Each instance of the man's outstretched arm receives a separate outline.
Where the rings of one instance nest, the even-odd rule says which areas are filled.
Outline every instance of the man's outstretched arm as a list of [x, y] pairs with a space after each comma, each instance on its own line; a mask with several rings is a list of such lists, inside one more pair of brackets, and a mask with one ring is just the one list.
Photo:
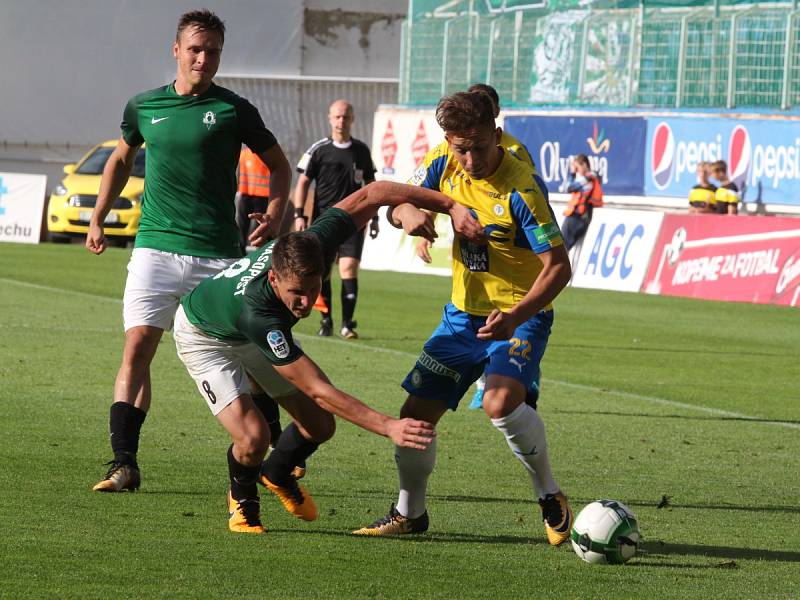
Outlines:
[[[456, 233], [474, 243], [484, 243], [485, 239], [482, 227], [466, 207], [455, 202], [442, 193], [418, 186], [383, 181], [372, 183], [350, 195], [334, 206], [348, 212], [358, 229], [364, 227], [380, 206], [392, 207], [409, 204], [417, 208], [451, 215]], [[436, 236], [431, 227], [430, 232], [422, 228], [419, 233], [431, 239]]]
[[275, 366], [276, 371], [324, 409], [378, 435], [389, 437], [396, 445], [418, 449], [425, 449], [435, 435], [434, 427], [429, 423], [413, 419], [395, 419], [372, 409], [364, 403], [334, 387], [319, 367], [308, 356], [304, 355], [288, 365]]

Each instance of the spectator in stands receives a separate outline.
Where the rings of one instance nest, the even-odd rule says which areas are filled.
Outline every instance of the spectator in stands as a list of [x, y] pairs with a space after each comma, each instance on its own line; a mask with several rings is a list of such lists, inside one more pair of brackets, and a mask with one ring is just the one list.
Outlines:
[[238, 174], [238, 193], [236, 219], [240, 234], [240, 245], [244, 253], [247, 247], [252, 222], [250, 214], [255, 213], [266, 213], [269, 199], [269, 191], [270, 173], [268, 168], [260, 158], [248, 146], [243, 146], [240, 156]]
[[[350, 133], [354, 117], [352, 104], [340, 99], [330, 104], [328, 116], [332, 134], [314, 143], [303, 155], [297, 166], [299, 176], [294, 195], [294, 205], [295, 229], [300, 232], [308, 227], [308, 220], [305, 214], [305, 206], [311, 181], [315, 182], [312, 222], [333, 205], [374, 180], [376, 169], [373, 163], [369, 146], [352, 137]], [[341, 283], [342, 319], [341, 335], [346, 339], [357, 338], [356, 323], [353, 319], [358, 293], [358, 272], [364, 241], [365, 232], [363, 227], [341, 245], [338, 252]], [[331, 336], [333, 331], [331, 281], [329, 272], [324, 279], [321, 294], [325, 306], [319, 336]], [[369, 225], [370, 237], [375, 239], [379, 230], [377, 214]]]
[[562, 224], [562, 232], [566, 249], [570, 250], [585, 234], [591, 221], [593, 209], [603, 206], [603, 197], [602, 188], [599, 176], [591, 170], [588, 158], [585, 154], [578, 154], [572, 161], [571, 182], [566, 190], [572, 194], [564, 214], [565, 218]]
[[697, 183], [690, 191], [688, 199], [689, 201], [689, 212], [693, 214], [704, 213], [709, 213], [714, 211], [716, 186], [710, 183], [709, 179], [711, 163], [702, 161], [697, 165]]
[[738, 205], [741, 199], [740, 191], [736, 183], [729, 179], [726, 161], [718, 160], [711, 165], [711, 172], [713, 177], [719, 184], [715, 192], [715, 212], [719, 214], [730, 214], [734, 215], [738, 214]]

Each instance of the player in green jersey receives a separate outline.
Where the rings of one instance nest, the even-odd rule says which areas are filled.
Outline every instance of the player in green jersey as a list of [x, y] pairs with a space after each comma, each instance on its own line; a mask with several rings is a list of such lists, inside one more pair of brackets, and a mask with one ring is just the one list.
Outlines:
[[291, 181], [291, 169], [277, 141], [265, 126], [256, 108], [245, 99], [212, 83], [221, 59], [225, 30], [224, 23], [208, 10], [189, 12], [180, 17], [173, 52], [177, 67], [174, 82], [135, 96], [126, 104], [122, 124], [122, 135], [104, 169], [99, 192], [86, 240], [87, 250], [100, 255], [108, 245], [103, 230], [105, 218], [128, 179], [137, 151], [143, 143], [147, 144], [146, 173], [141, 222], [128, 269], [123, 308], [125, 343], [122, 362], [117, 375], [110, 415], [111, 444], [114, 456], [106, 476], [93, 488], [98, 491], [114, 492], [137, 489], [141, 483], [137, 459], [140, 431], [151, 401], [150, 366], [163, 331], [170, 328], [180, 297], [204, 279], [242, 256], [235, 216], [236, 168], [242, 142], [261, 158], [272, 172], [272, 198], [268, 210], [269, 216], [252, 236], [255, 243], [276, 235]]
[[[294, 341], [291, 330], [300, 319], [309, 316], [322, 284], [322, 279], [342, 242], [364, 227], [380, 206], [406, 203], [451, 215], [457, 233], [479, 244], [483, 239], [482, 229], [466, 208], [435, 191], [380, 181], [361, 188], [331, 208], [305, 231], [290, 233], [253, 252], [202, 283], [182, 298], [175, 320], [175, 340], [178, 353], [210, 409], [230, 435], [233, 442], [228, 451], [230, 486], [228, 498], [230, 531], [263, 534], [257, 485], [259, 481], [277, 496], [292, 515], [305, 520], [315, 520], [319, 513], [309, 493], [291, 474], [294, 467], [309, 456], [335, 432], [334, 413], [371, 432], [388, 437], [399, 447], [424, 449], [434, 435], [433, 426], [421, 420], [392, 418], [376, 411], [333, 386], [323, 372]], [[288, 411], [294, 420], [281, 435], [275, 448], [262, 464], [271, 436], [263, 415], [251, 401], [247, 373]], [[432, 220], [422, 212], [416, 221], [403, 221], [407, 234], [435, 237]]]

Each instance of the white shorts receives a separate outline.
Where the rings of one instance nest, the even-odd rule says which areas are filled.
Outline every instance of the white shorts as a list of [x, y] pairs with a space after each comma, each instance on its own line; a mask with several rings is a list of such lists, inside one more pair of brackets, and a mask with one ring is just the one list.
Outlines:
[[226, 268], [238, 259], [234, 258], [207, 258], [182, 255], [146, 248], [135, 248], [130, 258], [123, 302], [123, 318], [125, 332], [133, 327], [146, 325], [168, 330], [172, 327], [173, 318], [181, 296], [190, 291], [204, 279]]
[[247, 373], [251, 376], [268, 395], [277, 400], [299, 393], [296, 387], [277, 373], [272, 365], [255, 344], [248, 342], [235, 342], [219, 340], [205, 334], [188, 320], [182, 306], [179, 306], [175, 315], [174, 337], [178, 356], [185, 365], [212, 413], [216, 415], [241, 395], [251, 393]]

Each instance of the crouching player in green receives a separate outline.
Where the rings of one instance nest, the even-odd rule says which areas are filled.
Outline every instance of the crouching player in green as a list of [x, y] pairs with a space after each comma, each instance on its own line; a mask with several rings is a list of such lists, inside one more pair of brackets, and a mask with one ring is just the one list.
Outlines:
[[[319, 514], [310, 493], [291, 476], [293, 468], [309, 457], [321, 443], [332, 437], [336, 426], [331, 412], [369, 431], [389, 437], [398, 447], [424, 449], [435, 436], [432, 424], [412, 418], [395, 419], [375, 411], [353, 397], [335, 388], [317, 365], [295, 343], [290, 329], [300, 320], [310, 314], [321, 287], [322, 277], [341, 243], [366, 225], [379, 206], [407, 203], [436, 212], [450, 213], [457, 232], [479, 243], [483, 239], [482, 229], [466, 208], [437, 192], [400, 184], [381, 182], [368, 185], [338, 203], [307, 230], [288, 234], [251, 253], [222, 272], [201, 282], [194, 290], [183, 297], [175, 319], [174, 335], [178, 354], [213, 413], [233, 439], [228, 454], [230, 489], [228, 496], [230, 530], [238, 532], [263, 533], [257, 483], [261, 482], [280, 499], [286, 509], [296, 517], [314, 521]], [[255, 406], [250, 394], [247, 373], [293, 417], [293, 423], [282, 433], [268, 460], [263, 461], [270, 441], [270, 431], [261, 411]], [[406, 232], [413, 235], [435, 236], [431, 221], [424, 216], [406, 224]]]
[[[475, 213], [489, 239], [487, 245], [476, 245], [457, 237], [453, 244], [453, 281], [451, 302], [445, 306], [441, 323], [424, 346], [420, 357], [402, 385], [409, 395], [399, 414], [436, 424], [448, 409], [455, 410], [467, 390], [483, 371], [487, 377], [483, 403], [484, 410], [528, 472], [540, 506], [549, 543], [556, 545], [568, 540], [573, 516], [566, 497], [553, 477], [549, 463], [544, 424], [535, 407], [538, 394], [539, 364], [544, 353], [553, 320], [552, 302], [571, 277], [570, 263], [543, 184], [531, 165], [516, 158], [500, 146], [502, 132], [495, 124], [494, 104], [486, 93], [464, 92], [441, 98], [435, 114], [448, 142], [428, 152], [412, 180], [417, 185], [442, 192]], [[400, 485], [399, 498], [386, 517], [353, 533], [360, 535], [382, 536], [422, 532], [428, 529], [426, 502], [427, 481], [435, 465], [436, 439], [423, 450], [397, 446], [395, 453]], [[419, 209], [406, 204], [393, 210], [389, 217], [394, 225], [407, 227], [407, 219], [419, 219]]]

